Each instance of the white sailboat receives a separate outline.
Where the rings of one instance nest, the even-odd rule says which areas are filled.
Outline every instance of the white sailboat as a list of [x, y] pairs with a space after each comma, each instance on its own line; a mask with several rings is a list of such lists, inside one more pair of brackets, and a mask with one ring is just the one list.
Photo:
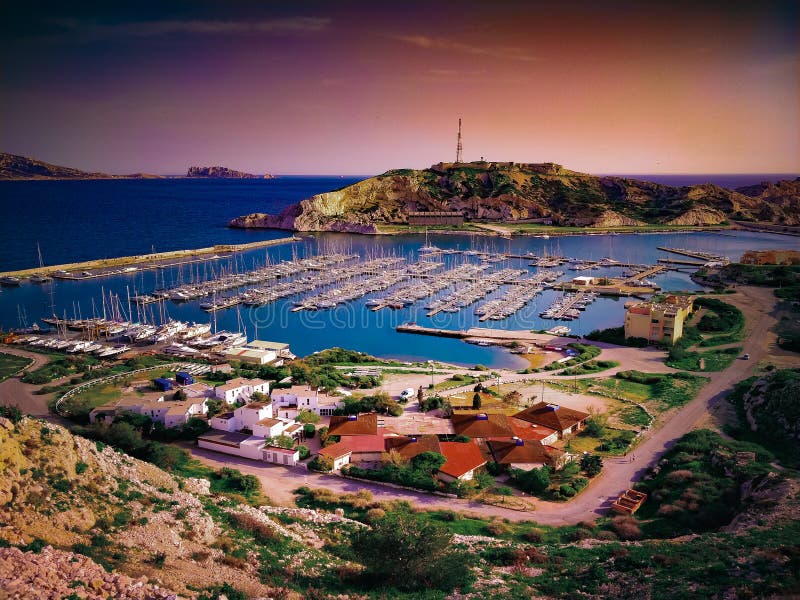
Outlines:
[[[33, 283], [41, 284], [48, 283], [53, 281], [52, 277], [42, 273], [35, 275], [31, 276], [30, 281]], [[40, 270], [44, 268], [42, 256], [39, 243], [37, 241], [37, 250]]]

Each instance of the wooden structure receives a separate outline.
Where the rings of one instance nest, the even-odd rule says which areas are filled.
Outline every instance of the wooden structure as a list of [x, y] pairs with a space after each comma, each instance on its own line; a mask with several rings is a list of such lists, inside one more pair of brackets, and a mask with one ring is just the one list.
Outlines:
[[647, 498], [647, 494], [631, 489], [627, 489], [619, 498], [612, 503], [612, 511], [617, 513], [630, 515], [637, 511]]

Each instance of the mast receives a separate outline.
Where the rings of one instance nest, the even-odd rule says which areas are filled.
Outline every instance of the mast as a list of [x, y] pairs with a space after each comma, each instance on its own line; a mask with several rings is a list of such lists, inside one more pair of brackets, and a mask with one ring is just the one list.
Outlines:
[[463, 150], [462, 145], [461, 122], [461, 117], [458, 120], [458, 128], [457, 143], [456, 158], [455, 163], [458, 164], [463, 162], [463, 158], [462, 153]]

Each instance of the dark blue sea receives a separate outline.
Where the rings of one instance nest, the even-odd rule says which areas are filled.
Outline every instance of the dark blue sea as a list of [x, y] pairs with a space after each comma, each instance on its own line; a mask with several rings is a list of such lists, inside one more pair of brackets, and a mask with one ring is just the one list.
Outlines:
[[[282, 177], [272, 180], [128, 180], [0, 182], [0, 271], [36, 266], [38, 241], [46, 265], [167, 250], [205, 247], [220, 243], [239, 243], [287, 236], [285, 231], [227, 229], [226, 224], [233, 217], [254, 212], [275, 212], [300, 199], [351, 184], [357, 177]], [[217, 328], [236, 329], [241, 322], [251, 337], [289, 342], [294, 352], [303, 355], [332, 346], [344, 346], [383, 356], [417, 360], [430, 358], [465, 364], [481, 363], [491, 366], [523, 366], [518, 359], [502, 350], [468, 345], [458, 340], [398, 334], [394, 328], [405, 320], [447, 329], [462, 329], [479, 325], [472, 306], [456, 314], [443, 313], [428, 319], [423, 301], [402, 310], [373, 312], [363, 305], [367, 298], [327, 311], [292, 313], [290, 299], [255, 309], [217, 311]], [[430, 235], [430, 242], [442, 248], [560, 254], [572, 257], [594, 259], [609, 256], [623, 262], [652, 263], [665, 255], [657, 246], [703, 249], [738, 258], [746, 249], [798, 247], [797, 237], [739, 232], [711, 232], [634, 235], [607, 235], [503, 239], [464, 235]], [[40, 287], [27, 282], [18, 288], [4, 287], [0, 293], [0, 326], [7, 328], [30, 324], [51, 313], [88, 316], [101, 312], [102, 298], [111, 291], [124, 299], [127, 293], [147, 292], [189, 276], [186, 266], [180, 275], [177, 268], [85, 281], [57, 281]], [[343, 234], [308, 235], [301, 243], [241, 253], [235, 259], [240, 270], [265, 262], [330, 251], [358, 252], [363, 255], [393, 254], [414, 260], [425, 239], [422, 235], [372, 237]], [[576, 333], [588, 333], [591, 329], [620, 325], [624, 312], [624, 300], [600, 299], [589, 307], [578, 320], [566, 324]], [[547, 290], [521, 311], [504, 321], [490, 321], [480, 325], [512, 329], [544, 329], [556, 324], [537, 315], [561, 294]], [[194, 302], [151, 309], [148, 317], [158, 321], [161, 310], [173, 318], [207, 323], [211, 318]], [[696, 288], [685, 273], [670, 272], [654, 278], [665, 290]], [[774, 176], [754, 175], [745, 180], [707, 180], [736, 186], [757, 183]], [[533, 270], [526, 260], [516, 259], [500, 265]], [[698, 183], [697, 175], [664, 182], [675, 185]], [[590, 275], [619, 274], [616, 269], [590, 271]], [[458, 254], [444, 258], [449, 263], [466, 260]], [[565, 278], [584, 273], [565, 270]]]

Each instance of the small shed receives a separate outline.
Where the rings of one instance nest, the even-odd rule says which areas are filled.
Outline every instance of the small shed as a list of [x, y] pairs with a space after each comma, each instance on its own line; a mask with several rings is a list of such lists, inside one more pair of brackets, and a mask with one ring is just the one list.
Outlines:
[[173, 389], [173, 383], [169, 379], [163, 378], [157, 378], [153, 380], [154, 385], [161, 391], [168, 391]]
[[182, 386], [191, 385], [195, 382], [193, 376], [186, 372], [177, 372], [175, 378], [177, 383]]

